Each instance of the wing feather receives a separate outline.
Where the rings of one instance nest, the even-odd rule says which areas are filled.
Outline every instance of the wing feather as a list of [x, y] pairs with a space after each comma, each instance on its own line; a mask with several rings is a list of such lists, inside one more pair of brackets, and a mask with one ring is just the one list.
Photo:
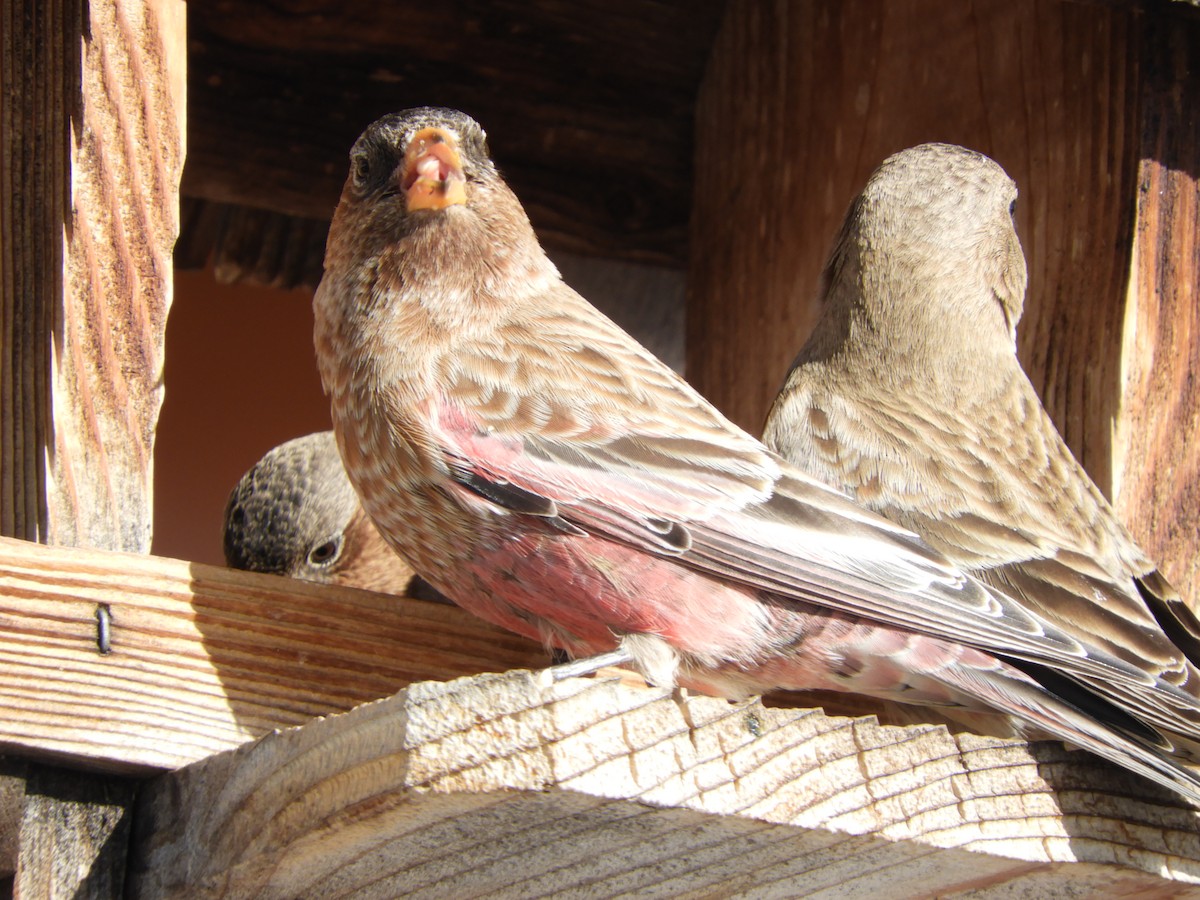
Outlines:
[[[517, 489], [511, 512], [555, 515], [574, 527], [672, 558], [694, 569], [771, 592], [768, 602], [802, 601], [978, 647], [991, 653], [1058, 669], [1104, 696], [1135, 708], [1153, 701], [1161, 724], [1185, 732], [1200, 718], [1194, 696], [1173, 680], [1148, 673], [1142, 660], [1092, 639], [1087, 631], [1037, 613], [1017, 585], [988, 585], [975, 581], [907, 528], [867, 511], [840, 492], [793, 468], [730, 423], [676, 375], [639, 347], [631, 352], [628, 338], [607, 320], [591, 316], [557, 322], [532, 317], [524, 332], [507, 325], [500, 345], [487, 337], [464, 345], [439, 413], [437, 436], [454, 468], [470, 472], [474, 490], [504, 505], [504, 492]], [[520, 358], [520, 366], [493, 366], [507, 378], [478, 383], [485, 367], [472, 365], [470, 355]], [[510, 416], [494, 410], [521, 410], [527, 396], [542, 398], [538, 413]], [[1037, 538], [1016, 533], [1011, 544], [1044, 552]], [[987, 521], [978, 525], [993, 538], [999, 526]], [[1169, 654], [1159, 653], [1163, 672], [1171, 672]], [[494, 482], [504, 490], [481, 490], [481, 482]], [[573, 338], [554, 335], [569, 324]], [[545, 512], [528, 495], [545, 498]]]

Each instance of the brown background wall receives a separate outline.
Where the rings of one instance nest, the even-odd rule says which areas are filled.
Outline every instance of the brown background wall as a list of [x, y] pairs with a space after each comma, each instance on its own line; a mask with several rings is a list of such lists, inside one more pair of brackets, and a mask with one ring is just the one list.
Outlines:
[[168, 318], [165, 373], [166, 393], [157, 434], [155, 453], [153, 553], [201, 562], [222, 563], [221, 524], [226, 497], [243, 472], [271, 447], [289, 438], [330, 427], [328, 407], [319, 383], [311, 344], [311, 294], [306, 291], [217, 284], [210, 271], [176, 273], [174, 301]]

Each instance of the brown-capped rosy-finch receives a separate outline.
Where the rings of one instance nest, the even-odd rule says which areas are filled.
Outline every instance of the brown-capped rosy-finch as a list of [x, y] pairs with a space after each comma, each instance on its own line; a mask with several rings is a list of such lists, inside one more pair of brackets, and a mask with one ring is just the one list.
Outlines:
[[413, 594], [414, 571], [384, 542], [363, 510], [345, 474], [332, 432], [325, 431], [290, 440], [273, 449], [247, 471], [229, 496], [224, 519], [224, 551], [227, 564], [233, 568], [284, 575], [314, 582], [339, 584], [396, 594]]
[[[651, 681], [737, 698], [777, 688], [855, 691], [889, 700], [996, 710], [1095, 752], [1200, 801], [1200, 780], [1172, 757], [1154, 727], [1121, 708], [1123, 698], [1156, 698], [1190, 711], [1195, 703], [1189, 689], [1095, 645], [969, 577], [914, 535], [792, 467], [726, 420], [680, 378], [564, 284], [541, 249], [522, 208], [489, 159], [481, 127], [461, 112], [418, 108], [383, 118], [369, 127], [352, 148], [349, 176], [331, 227], [322, 282], [315, 297], [315, 345], [346, 471], [381, 533], [440, 591], [485, 619], [581, 655], [623, 650]], [[1101, 679], [1116, 686], [1102, 696], [1087, 686]]]
[[[1195, 617], [1120, 524], [1108, 502], [1076, 461], [1042, 406], [1016, 355], [1016, 330], [1026, 290], [1026, 266], [1013, 221], [1017, 191], [1010, 177], [988, 157], [953, 145], [927, 144], [898, 153], [884, 162], [852, 205], [824, 273], [819, 323], [799, 355], [768, 417], [763, 440], [786, 459], [920, 536], [951, 561], [1018, 602], [1022, 608], [1077, 644], [1076, 654], [1111, 656], [1141, 674], [1142, 685], [1082, 670], [1081, 660], [1040, 660], [1159, 732], [1160, 751], [1193, 760], [1200, 737], [1200, 629]], [[958, 640], [985, 649], [991, 640], [963, 621]]]

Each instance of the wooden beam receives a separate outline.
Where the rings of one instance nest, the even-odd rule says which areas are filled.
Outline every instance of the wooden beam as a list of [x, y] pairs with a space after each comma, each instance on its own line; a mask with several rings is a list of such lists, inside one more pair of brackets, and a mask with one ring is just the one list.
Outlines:
[[204, 205], [220, 207], [220, 229], [211, 246], [211, 264], [218, 282], [262, 284], [281, 289], [303, 287], [315, 290], [324, 272], [324, 254], [329, 225], [327, 220], [300, 218], [279, 213], [233, 205], [208, 203]]
[[135, 785], [131, 780], [33, 765], [26, 779], [20, 830], [20, 848], [13, 895], [19, 898], [74, 898], [78, 900], [117, 900], [125, 896], [124, 889]]
[[0, 533], [53, 543], [147, 551], [150, 539], [151, 453], [161, 395], [162, 344], [171, 288], [171, 249], [178, 231], [178, 186], [183, 160], [185, 34], [183, 0], [140, 0], [87, 4], [74, 0], [4, 2], [4, 91], [0, 103], [4, 160], [0, 200], [0, 305], [3, 309], [0, 403]]
[[733, 895], [863, 897], [933, 896], [1008, 888], [1008, 896], [1185, 896], [1200, 879], [1200, 814], [1174, 798], [1084, 754], [1049, 745], [949, 735], [941, 728], [887, 728], [869, 719], [835, 719], [811, 710], [781, 710], [631, 686], [612, 679], [572, 679], [548, 686], [528, 672], [411, 686], [395, 697], [277, 734], [149, 781], [139, 794], [137, 840], [131, 849], [133, 892], [140, 897], [176, 896], [182, 890], [213, 897], [326, 895], [393, 896]]
[[1194, 601], [1200, 600], [1200, 458], [1196, 448], [1200, 437], [1200, 134], [1194, 114], [1200, 107], [1200, 17], [1191, 11], [1157, 7], [1147, 12], [1141, 23], [1140, 159], [1137, 187], [1137, 211], [1125, 325], [1123, 398], [1116, 429], [1117, 505], [1122, 517], [1181, 592]]
[[16, 871], [19, 852], [19, 836], [24, 807], [25, 784], [30, 765], [29, 761], [8, 757], [0, 757], [0, 898], [10, 900], [12, 893], [12, 881]]
[[730, 6], [715, 44], [697, 105], [697, 150], [688, 310], [688, 379], [743, 426], [757, 433], [785, 372], [812, 326], [819, 274], [846, 209], [873, 169], [890, 153], [926, 141], [956, 142], [989, 154], [1002, 164], [1019, 185], [1018, 228], [1029, 264], [1030, 288], [1018, 339], [1022, 361], [1069, 445], [1103, 490], [1112, 489], [1112, 423], [1121, 402], [1120, 354], [1137, 156], [1137, 13], [1133, 7], [1031, 0], [978, 0], [965, 4], [933, 0], [750, 0]]
[[614, 4], [604, 0], [497, 2], [482, 5], [464, 0], [446, 0], [434, 6], [327, 0], [298, 6], [237, 0], [216, 6], [198, 3], [189, 8], [191, 59], [189, 82], [191, 121], [184, 194], [328, 222], [347, 173], [347, 150], [362, 129], [378, 116], [414, 105], [450, 105], [477, 116], [488, 132], [499, 163], [547, 244], [558, 250], [684, 267], [690, 205], [692, 113], [696, 87], [724, 1], [706, 0], [684, 4], [635, 0]]
[[[1, 752], [64, 761], [88, 769], [129, 773], [177, 767], [269, 732], [389, 695], [414, 680], [451, 678], [468, 673], [545, 665], [549, 658], [543, 649], [489, 625], [452, 606], [133, 554], [54, 548], [0, 538], [0, 738]], [[99, 615], [107, 619], [107, 642], [103, 642]]]

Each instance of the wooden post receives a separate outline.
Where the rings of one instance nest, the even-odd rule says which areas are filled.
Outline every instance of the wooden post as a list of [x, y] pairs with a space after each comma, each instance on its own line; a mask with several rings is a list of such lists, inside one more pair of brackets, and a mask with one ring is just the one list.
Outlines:
[[32, 540], [44, 539], [48, 532], [46, 452], [51, 439], [51, 342], [55, 309], [63, 295], [63, 226], [69, 207], [68, 195], [70, 180], [69, 121], [78, 115], [83, 18], [81, 0], [3, 0], [0, 54], [0, 269], [0, 525], [1, 534]]
[[[1197, 76], [1180, 67], [1192, 44], [1175, 33], [1194, 11], [1087, 3], [986, 0], [963, 4], [926, 0], [748, 0], [730, 7], [715, 44], [697, 108], [697, 154], [688, 309], [688, 377], [741, 425], [756, 433], [790, 363], [811, 328], [819, 274], [848, 204], [873, 169], [891, 152], [929, 140], [962, 144], [992, 155], [1019, 184], [1018, 229], [1029, 265], [1030, 286], [1018, 339], [1021, 360], [1063, 436], [1097, 483], [1112, 497], [1116, 475], [1122, 471], [1121, 491], [1156, 498], [1120, 508], [1169, 507], [1169, 527], [1188, 536], [1148, 545], [1185, 596], [1200, 595], [1195, 562], [1200, 493], [1183, 449], [1200, 441], [1195, 358], [1195, 253], [1194, 159], [1171, 171], [1175, 209], [1169, 231], [1150, 223], [1151, 211], [1137, 209], [1138, 177], [1151, 177], [1142, 156], [1158, 136], [1138, 104], [1177, 105], [1169, 140], [1195, 154], [1194, 120], [1187, 98], [1195, 98]], [[1135, 252], [1142, 268], [1173, 257], [1194, 260], [1174, 278], [1179, 299], [1168, 314], [1176, 343], [1171, 384], [1126, 390], [1128, 345], [1127, 284]], [[1161, 450], [1175, 455], [1173, 468], [1124, 465], [1144, 408], [1155, 410]], [[1156, 272], [1142, 271], [1143, 318], [1155, 308]], [[1124, 405], [1133, 402], [1123, 443], [1113, 435]], [[1156, 76], [1147, 58], [1168, 53], [1173, 61]], [[1145, 514], [1127, 520], [1142, 538]], [[1142, 249], [1132, 249], [1135, 211]], [[1139, 91], [1143, 68], [1153, 79]]]
[[[0, 174], [0, 534], [48, 543], [148, 552], [151, 538], [152, 442], [162, 397], [162, 350], [172, 282], [171, 250], [178, 232], [178, 189], [184, 153], [185, 25], [183, 0], [2, 0], [0, 124], [3, 164]], [[18, 897], [113, 897], [122, 895], [131, 791], [120, 779], [40, 769], [26, 781], [14, 893]]]
[[33, 765], [25, 780], [25, 794], [19, 834], [20, 848], [14, 887], [14, 898], [76, 898], [83, 900], [123, 897], [128, 843], [135, 784], [129, 780]]
[[12, 897], [19, 850], [20, 823], [23, 816], [26, 779], [28, 775], [29, 763], [25, 760], [7, 756], [0, 758], [0, 898], [7, 900]]
[[1140, 155], [1136, 200], [1137, 215], [1125, 321], [1123, 399], [1117, 432], [1117, 505], [1123, 520], [1185, 596], [1200, 600], [1200, 363], [1200, 129], [1195, 118], [1200, 107], [1200, 16], [1171, 14], [1158, 10], [1145, 17], [1141, 34]]
[[178, 190], [184, 150], [184, 6], [181, 0], [138, 0], [85, 4], [77, 0], [4, 0], [3, 95], [0, 104], [4, 161], [0, 200], [0, 304], [3, 327], [0, 372], [0, 533], [44, 542], [147, 552], [151, 533], [151, 457], [161, 394], [162, 345], [171, 293], [171, 250], [178, 232]]

